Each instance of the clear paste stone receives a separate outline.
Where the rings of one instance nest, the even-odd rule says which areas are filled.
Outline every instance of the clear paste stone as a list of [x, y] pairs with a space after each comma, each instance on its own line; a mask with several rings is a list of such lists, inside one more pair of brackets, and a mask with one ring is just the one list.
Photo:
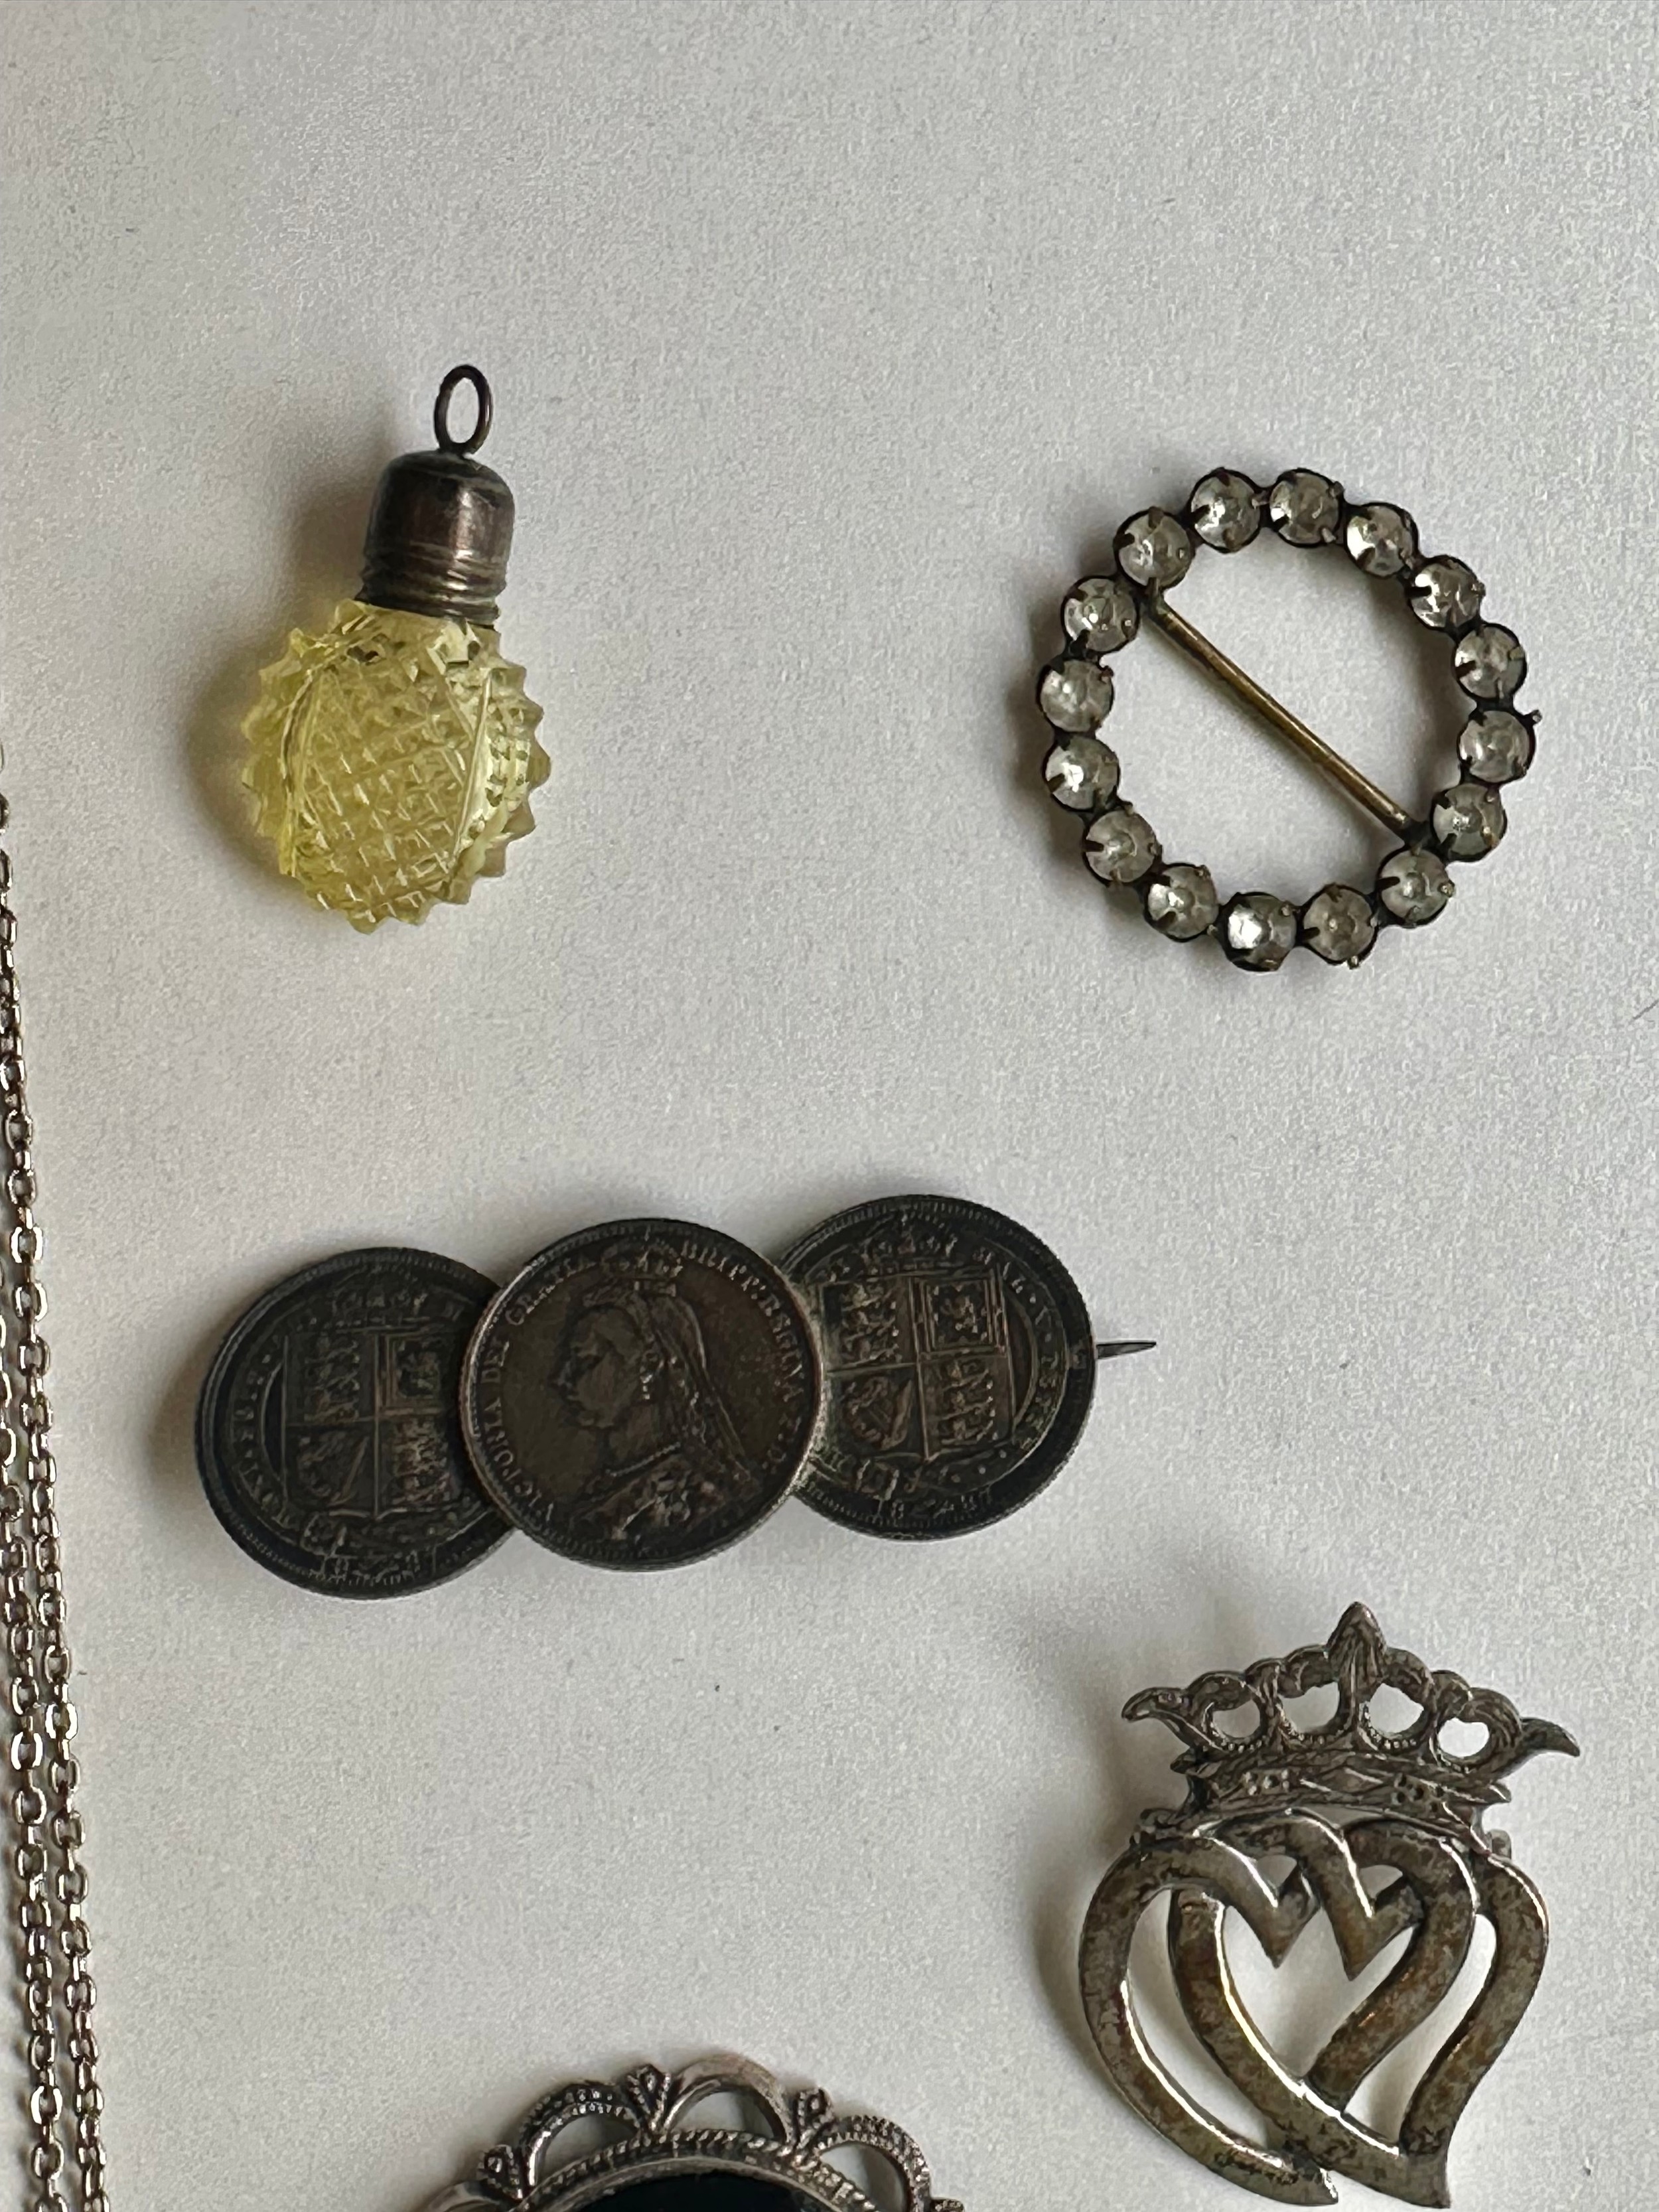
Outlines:
[[1139, 605], [1133, 592], [1117, 578], [1091, 577], [1079, 582], [1066, 598], [1062, 609], [1062, 621], [1068, 637], [1089, 652], [1098, 655], [1116, 651], [1135, 637], [1139, 622]]
[[1282, 538], [1296, 546], [1312, 546], [1334, 541], [1340, 523], [1340, 493], [1333, 481], [1310, 471], [1292, 471], [1274, 484], [1268, 500], [1268, 517]]
[[1041, 711], [1053, 727], [1070, 732], [1085, 732], [1097, 727], [1111, 709], [1114, 688], [1110, 672], [1089, 660], [1075, 657], [1052, 664], [1043, 673], [1038, 695]]
[[1421, 848], [1399, 850], [1382, 862], [1377, 878], [1378, 895], [1385, 908], [1398, 921], [1408, 927], [1418, 927], [1436, 918], [1454, 894], [1454, 885], [1447, 869], [1436, 854]]
[[1235, 964], [1254, 970], [1275, 970], [1296, 945], [1298, 917], [1295, 907], [1275, 895], [1258, 892], [1237, 895], [1229, 902], [1220, 921], [1223, 948]]
[[1455, 559], [1437, 558], [1423, 564], [1410, 579], [1410, 601], [1413, 612], [1427, 627], [1455, 631], [1476, 618], [1484, 593], [1483, 585], [1467, 565]]
[[1472, 860], [1486, 855], [1501, 841], [1508, 823], [1498, 793], [1480, 783], [1464, 782], [1438, 793], [1433, 804], [1430, 824], [1442, 855], [1449, 860]]
[[1191, 565], [1194, 551], [1191, 539], [1180, 520], [1157, 507], [1133, 517], [1117, 533], [1115, 550], [1121, 569], [1134, 582], [1145, 587], [1167, 588], [1180, 581]]
[[1531, 726], [1522, 717], [1503, 708], [1478, 709], [1465, 726], [1459, 738], [1459, 755], [1470, 776], [1481, 782], [1496, 785], [1515, 781], [1526, 774], [1533, 759], [1534, 738]]
[[1203, 477], [1194, 489], [1189, 503], [1189, 518], [1195, 534], [1212, 548], [1226, 553], [1241, 550], [1257, 535], [1261, 520], [1260, 496], [1251, 481], [1235, 471], [1220, 470]]
[[1048, 757], [1043, 772], [1051, 794], [1059, 804], [1073, 811], [1093, 812], [1109, 805], [1116, 792], [1120, 773], [1119, 760], [1110, 747], [1097, 737], [1079, 733], [1054, 744]]
[[1513, 633], [1501, 625], [1482, 624], [1468, 631], [1457, 643], [1454, 655], [1454, 673], [1461, 687], [1474, 698], [1493, 700], [1508, 699], [1518, 687], [1527, 671], [1523, 650]]
[[1085, 855], [1087, 865], [1102, 880], [1110, 883], [1128, 884], [1138, 880], [1161, 859], [1161, 848], [1149, 824], [1133, 809], [1120, 808], [1103, 815], [1091, 824], [1085, 839]]
[[1375, 943], [1376, 927], [1370, 903], [1364, 895], [1351, 886], [1334, 884], [1326, 886], [1306, 905], [1302, 921], [1304, 941], [1321, 957], [1332, 964], [1358, 965]]
[[1417, 557], [1416, 531], [1410, 517], [1400, 509], [1386, 504], [1372, 503], [1356, 511], [1350, 518], [1346, 531], [1346, 545], [1350, 556], [1364, 573], [1379, 577], [1390, 577], [1399, 574]]
[[1203, 935], [1216, 922], [1220, 904], [1209, 870], [1199, 865], [1176, 863], [1163, 867], [1143, 885], [1143, 905], [1148, 921], [1165, 936], [1181, 941]]

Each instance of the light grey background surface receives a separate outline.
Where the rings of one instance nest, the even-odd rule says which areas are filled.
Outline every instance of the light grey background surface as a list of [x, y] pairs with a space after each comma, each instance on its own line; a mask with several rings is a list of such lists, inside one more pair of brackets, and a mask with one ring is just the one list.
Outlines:
[[[969, 2212], [1231, 2202], [1114, 2102], [1083, 2043], [1071, 1961], [1084, 1901], [1175, 1748], [1115, 1717], [1130, 1692], [1320, 1638], [1363, 1595], [1395, 1639], [1578, 1731], [1586, 1756], [1525, 1769], [1508, 1826], [1553, 1907], [1556, 1944], [1533, 2014], [1464, 2121], [1453, 2165], [1463, 2212], [1638, 2212], [1656, 2197], [1652, 1870], [1659, 866], [1655, 856], [1654, 26], [1640, 6], [717, 4], [14, 4], [5, 14], [4, 717], [37, 1109], [114, 2182], [124, 2205], [404, 2212], [566, 2074], [733, 2046], [909, 2125]], [[710, 1565], [633, 1580], [565, 1565], [521, 1541], [428, 1599], [353, 1610], [269, 1580], [221, 1536], [192, 1474], [189, 1419], [207, 1352], [246, 1300], [295, 1264], [357, 1243], [425, 1243], [500, 1274], [568, 1227], [646, 1208], [707, 1218], [773, 1251], [842, 1202], [907, 1186], [954, 1189], [1019, 1215], [1073, 1267], [1105, 1332], [1158, 1336], [1158, 1353], [1106, 1371], [1085, 1447], [1040, 1505], [981, 1539], [921, 1552], [860, 1540], [794, 1506]], [[1326, 467], [1474, 563], [1531, 651], [1542, 742], [1506, 842], [1430, 932], [1390, 937], [1364, 970], [1243, 977], [1105, 901], [1042, 791], [1030, 684], [1063, 592], [1124, 516], [1216, 465]], [[258, 664], [350, 590], [368, 494], [455, 358], [486, 366], [521, 520], [502, 634], [548, 712], [540, 829], [470, 906], [362, 940], [276, 879], [245, 826], [237, 728]], [[1187, 608], [1370, 767], [1427, 795], [1456, 720], [1408, 623], [1328, 559], [1270, 548], [1194, 574]], [[1112, 733], [1164, 842], [1241, 884], [1304, 894], [1381, 848], [1149, 640], [1124, 656]]]

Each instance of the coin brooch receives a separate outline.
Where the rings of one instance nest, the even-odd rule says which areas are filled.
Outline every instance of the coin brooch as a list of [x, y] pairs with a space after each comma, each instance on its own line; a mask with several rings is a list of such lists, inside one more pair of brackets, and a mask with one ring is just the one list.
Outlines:
[[1021, 1224], [990, 1209], [953, 1198], [922, 1194], [883, 1199], [845, 1211], [808, 1233], [780, 1263], [805, 1304], [824, 1358], [825, 1419], [802, 1481], [805, 1501], [833, 1519], [870, 1534], [916, 1540], [983, 1528], [1030, 1501], [1054, 1478], [1076, 1445], [1090, 1412], [1099, 1359], [1152, 1347], [1144, 1341], [1097, 1345], [1082, 1293], [1056, 1255]]
[[[1352, 1605], [1328, 1643], [1132, 1698], [1125, 1717], [1160, 1719], [1182, 1739], [1188, 1800], [1176, 1810], [1150, 1810], [1092, 1898], [1083, 1929], [1079, 1969], [1087, 2021], [1115, 2088], [1175, 2146], [1228, 2179], [1284, 2204], [1332, 2203], [1331, 2172], [1417, 2205], [1447, 2205], [1449, 2146], [1463, 2110], [1523, 2015], [1544, 1967], [1548, 1929], [1542, 1899], [1484, 1819], [1510, 1796], [1505, 1778], [1539, 1752], [1577, 1752], [1560, 1727], [1519, 1715], [1510, 1700], [1387, 1645], [1370, 1612]], [[1322, 1911], [1352, 1979], [1403, 1934], [1410, 1939], [1391, 1972], [1341, 2021], [1305, 2070], [1287, 2066], [1245, 2011], [1229, 1962], [1224, 1930], [1230, 1909], [1247, 1925], [1276, 1966]], [[1245, 2138], [1202, 2106], [1148, 2039], [1131, 1988], [1131, 1943], [1144, 1911], [1167, 1898], [1169, 1960], [1183, 2014], [1210, 2059], [1267, 2125], [1266, 2145]], [[1371, 2072], [1448, 1998], [1483, 1918], [1495, 1943], [1480, 1990], [1427, 2062], [1393, 2137], [1355, 2115], [1355, 2101]], [[1407, 1726], [1391, 1729], [1373, 1706], [1383, 1689], [1401, 1693], [1418, 1710]], [[1299, 1726], [1291, 1708], [1316, 1691], [1335, 1708], [1320, 1726]], [[1460, 1727], [1480, 1737], [1474, 1748], [1453, 1747]]]
[[721, 1231], [665, 1218], [606, 1222], [564, 1238], [533, 1257], [503, 1288], [437, 1255], [394, 1250], [348, 1253], [303, 1271], [266, 1294], [234, 1326], [212, 1362], [198, 1407], [198, 1459], [205, 1491], [222, 1524], [250, 1555], [304, 1587], [346, 1595], [391, 1595], [430, 1587], [482, 1556], [513, 1526], [561, 1555], [592, 1565], [647, 1570], [700, 1561], [748, 1534], [793, 1493], [846, 1526], [913, 1539], [956, 1534], [1000, 1520], [1048, 1486], [1074, 1447], [1089, 1413], [1098, 1360], [1152, 1347], [1146, 1341], [1096, 1344], [1080, 1292], [1054, 1254], [1015, 1221], [955, 1198], [908, 1195], [850, 1209], [809, 1232], [778, 1267]]
[[[839, 2112], [820, 2088], [789, 2090], [769, 2071], [743, 2057], [716, 2055], [673, 2072], [642, 2065], [617, 2080], [572, 2082], [544, 2098], [527, 2112], [514, 2137], [487, 2151], [472, 2174], [429, 2200], [428, 2212], [574, 2212], [601, 2202], [620, 2212], [962, 2212], [957, 2203], [935, 2196], [927, 2164], [913, 2139], [895, 2124], [871, 2114]], [[849, 2154], [860, 2162], [856, 2183], [842, 2161]], [[597, 2148], [592, 2140], [596, 2122], [603, 2133]]]
[[478, 1486], [461, 1435], [457, 1393], [465, 1350], [495, 1285], [460, 1263], [422, 1251], [392, 1249], [347, 1252], [307, 1268], [268, 1291], [235, 1323], [216, 1354], [198, 1401], [196, 1454], [206, 1495], [226, 1530], [258, 1563], [306, 1589], [345, 1596], [389, 1596], [431, 1587], [476, 1562], [505, 1537], [507, 1525]]
[[766, 1261], [720, 1232], [672, 1220], [606, 1223], [564, 1239], [534, 1258], [492, 1302], [468, 1351], [461, 1395], [464, 1431], [481, 1481], [508, 1518], [550, 1548], [592, 1565], [643, 1569], [686, 1563], [721, 1549], [759, 1524], [793, 1489], [818, 1425], [822, 1387], [818, 1348], [791, 1286]]
[[[1103, 883], [1133, 888], [1146, 919], [1161, 935], [1179, 941], [1213, 937], [1234, 966], [1256, 972], [1276, 970], [1298, 945], [1330, 965], [1360, 965], [1385, 927], [1418, 928], [1436, 919], [1455, 892], [1448, 864], [1476, 861], [1497, 847], [1508, 825], [1502, 793], [1532, 765], [1536, 714], [1516, 706], [1528, 659], [1513, 631], [1485, 617], [1483, 584], [1463, 561], [1423, 551], [1417, 525], [1403, 507], [1381, 502], [1353, 503], [1334, 479], [1297, 467], [1265, 489], [1237, 470], [1218, 469], [1202, 477], [1179, 516], [1154, 507], [1131, 517], [1115, 536], [1115, 573], [1085, 577], [1062, 604], [1063, 650], [1041, 671], [1036, 701], [1054, 735], [1043, 772], [1052, 797], [1084, 822], [1084, 860]], [[1436, 793], [1425, 820], [1382, 791], [1185, 619], [1168, 600], [1203, 549], [1235, 554], [1256, 539], [1264, 522], [1287, 544], [1310, 549], [1339, 546], [1364, 574], [1399, 586], [1417, 620], [1445, 638], [1453, 676], [1469, 708], [1457, 741], [1460, 775]], [[1121, 789], [1119, 757], [1099, 733], [1115, 701], [1110, 658], [1135, 639], [1144, 621], [1155, 625], [1389, 831], [1396, 841], [1369, 888], [1328, 884], [1300, 905], [1263, 890], [1222, 897], [1206, 866], [1167, 857], [1157, 835]]]

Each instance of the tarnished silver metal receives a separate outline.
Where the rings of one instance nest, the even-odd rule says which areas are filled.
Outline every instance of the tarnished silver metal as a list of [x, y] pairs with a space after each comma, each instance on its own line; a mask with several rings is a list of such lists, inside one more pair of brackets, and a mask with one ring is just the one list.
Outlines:
[[[676, 2073], [643, 2065], [616, 2081], [584, 2081], [560, 2088], [531, 2109], [514, 2138], [486, 2152], [472, 2176], [430, 2199], [428, 2212], [574, 2212], [601, 2199], [625, 2212], [962, 2212], [956, 2201], [935, 2197], [927, 2165], [913, 2139], [892, 2123], [865, 2113], [838, 2113], [822, 2089], [787, 2090], [773, 2074], [744, 2057], [720, 2055], [697, 2061]], [[893, 2185], [868, 2191], [835, 2160], [848, 2154], [880, 2160]], [[577, 2148], [564, 2142], [567, 2130], [599, 2122], [608, 2139]], [[716, 2099], [738, 2101], [744, 2116], [738, 2126], [700, 2109]]]
[[[1370, 1612], [1352, 1605], [1328, 1643], [1132, 1698], [1125, 1717], [1162, 1719], [1188, 1747], [1176, 1765], [1189, 1791], [1178, 1810], [1149, 1810], [1091, 1901], [1083, 1931], [1079, 1964], [1085, 2015], [1113, 2084], [1134, 2110], [1191, 2157], [1240, 2185], [1285, 2204], [1333, 2203], [1332, 2172], [1416, 2205], [1449, 2205], [1447, 2154], [1461, 2113], [1524, 2014], [1544, 1966], [1548, 1923], [1538, 1891], [1510, 1860], [1508, 1838], [1484, 1829], [1486, 1813], [1510, 1797], [1503, 1777], [1538, 1752], [1577, 1753], [1574, 1741], [1555, 1724], [1520, 1716], [1510, 1700], [1387, 1645]], [[1393, 1970], [1335, 2028], [1313, 2063], [1300, 2075], [1283, 2063], [1245, 2010], [1229, 1965], [1223, 1929], [1229, 1908], [1239, 1914], [1276, 1966], [1322, 1911], [1328, 1915], [1347, 1976], [1354, 1978], [1403, 1932], [1412, 1937]], [[1131, 1990], [1130, 1946], [1144, 1911], [1169, 1899], [1169, 1953], [1181, 2006], [1203, 2048], [1267, 2124], [1265, 2145], [1237, 2135], [1188, 2091], [1146, 2038]], [[1425, 2066], [1393, 2138], [1357, 2118], [1352, 2106], [1364, 2081], [1449, 1994], [1483, 1917], [1496, 1942], [1481, 1990]], [[1322, 1726], [1301, 1729], [1286, 1708], [1309, 1691], [1334, 1688], [1336, 1711]], [[1386, 1686], [1419, 1708], [1409, 1725], [1390, 1732], [1372, 1714], [1372, 1700]], [[1486, 1730], [1478, 1749], [1449, 1748], [1445, 1732], [1458, 1723]], [[1255, 1710], [1255, 1728], [1231, 1733], [1220, 1723]], [[1294, 1862], [1281, 1881], [1261, 1863], [1276, 1857]], [[1364, 1877], [1380, 1869], [1395, 1876], [1380, 1887]]]
[[242, 1315], [220, 1346], [204, 1383], [197, 1415], [197, 1459], [207, 1498], [227, 1532], [259, 1564], [303, 1588], [340, 1596], [386, 1597], [429, 1589], [482, 1559], [507, 1535], [507, 1527], [476, 1483], [461, 1434], [457, 1395], [461, 1364], [471, 1334], [497, 1285], [454, 1261], [423, 1251], [380, 1248], [337, 1255], [276, 1284]]
[[750, 1532], [793, 1490], [818, 1431], [823, 1397], [822, 1361], [809, 1322], [789, 1281], [755, 1252], [720, 1231], [674, 1220], [641, 1219], [600, 1224], [568, 1237], [532, 1258], [489, 1304], [471, 1341], [461, 1381], [462, 1429], [481, 1486], [506, 1518], [552, 1550], [589, 1564], [623, 1569], [661, 1568], [705, 1558]]
[[[471, 456], [488, 434], [493, 416], [493, 396], [483, 373], [469, 364], [453, 368], [443, 380], [434, 409], [435, 450], [404, 454], [388, 464], [380, 481], [367, 529], [359, 599], [370, 605], [494, 626], [506, 580], [514, 521], [514, 495], [500, 474]], [[449, 428], [450, 397], [463, 380], [472, 386], [477, 403], [477, 420], [467, 439], [455, 439]]]
[[779, 1262], [804, 1303], [822, 1349], [826, 1383], [825, 1416], [801, 1485], [805, 1501], [832, 1519], [871, 1534], [901, 1539], [934, 1539], [986, 1527], [1030, 1501], [1054, 1478], [1079, 1439], [1091, 1404], [1098, 1362], [1153, 1347], [1147, 1340], [1097, 1343], [1081, 1292], [1058, 1257], [1029, 1231], [1003, 1214], [954, 1197], [912, 1194], [855, 1206], [808, 1231]]
[[[34, 1216], [36, 1194], [15, 946], [9, 848], [0, 842], [0, 1134], [4, 1153], [4, 1305], [0, 1307], [0, 1578], [3, 1581], [10, 1778], [7, 1802], [22, 2048], [28, 2084], [27, 2212], [107, 2212], [90, 1948], [83, 1908], [87, 1890], [72, 1738], [75, 1733], [49, 1406], [44, 1383], [50, 1360], [40, 1326], [46, 1304], [39, 1272], [42, 1240]], [[9, 830], [9, 805], [0, 795], [0, 837]]]
[[[1115, 537], [1115, 574], [1085, 577], [1072, 587], [1062, 605], [1063, 648], [1040, 672], [1036, 697], [1053, 738], [1043, 774], [1053, 798], [1083, 823], [1085, 863], [1106, 884], [1133, 888], [1151, 925], [1175, 941], [1213, 937], [1232, 964], [1253, 973], [1276, 970], [1299, 945], [1328, 964], [1358, 967], [1387, 927], [1419, 927], [1437, 918], [1454, 893], [1445, 863], [1474, 861], [1497, 847], [1508, 825], [1498, 787], [1520, 779], [1531, 763], [1537, 714], [1513, 705], [1528, 666], [1514, 634], [1482, 618], [1483, 585], [1463, 562], [1422, 552], [1416, 524], [1403, 508], [1374, 501], [1356, 505], [1333, 478], [1294, 468], [1265, 489], [1239, 471], [1223, 468], [1201, 477], [1179, 515], [1154, 507], [1130, 518]], [[1460, 775], [1419, 811], [1390, 797], [1169, 603], [1200, 551], [1237, 552], [1257, 538], [1265, 526], [1295, 547], [1340, 546], [1362, 574], [1398, 584], [1415, 619], [1446, 638], [1453, 678], [1470, 706], [1458, 743]], [[1122, 794], [1117, 755], [1100, 734], [1116, 692], [1108, 660], [1149, 626], [1160, 631], [1388, 831], [1394, 843], [1368, 889], [1329, 884], [1299, 904], [1264, 890], [1221, 896], [1206, 866], [1167, 858], [1155, 832]]]

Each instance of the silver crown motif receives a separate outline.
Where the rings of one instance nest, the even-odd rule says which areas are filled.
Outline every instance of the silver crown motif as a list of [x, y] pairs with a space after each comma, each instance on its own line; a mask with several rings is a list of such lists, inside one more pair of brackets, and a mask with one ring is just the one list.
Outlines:
[[682, 1273], [684, 1263], [682, 1255], [667, 1246], [653, 1243], [623, 1241], [605, 1248], [599, 1264], [603, 1277], [621, 1284], [672, 1283]]
[[[1142, 1691], [1124, 1707], [1125, 1718], [1161, 1720], [1188, 1747], [1174, 1767], [1188, 1779], [1188, 1798], [1179, 1810], [1145, 1815], [1149, 1831], [1208, 1826], [1243, 1813], [1260, 1813], [1293, 1803], [1380, 1808], [1502, 1847], [1480, 1827], [1486, 1810], [1510, 1796], [1501, 1778], [1540, 1752], [1577, 1753], [1573, 1738], [1553, 1723], [1521, 1716], [1510, 1698], [1447, 1671], [1431, 1671], [1413, 1653], [1389, 1646], [1371, 1611], [1357, 1602], [1348, 1607], [1329, 1640], [1243, 1669], [1205, 1674], [1185, 1687]], [[1326, 1723], [1305, 1730], [1289, 1716], [1287, 1702], [1328, 1686], [1337, 1690], [1337, 1710]], [[1405, 1729], [1390, 1732], [1373, 1719], [1371, 1701], [1384, 1686], [1401, 1692], [1421, 1710]], [[1443, 1732], [1454, 1722], [1484, 1728], [1485, 1740], [1463, 1754], [1447, 1747]], [[1253, 1705], [1260, 1719], [1246, 1736], [1220, 1729], [1218, 1718]]]
[[909, 1273], [913, 1270], [950, 1267], [957, 1263], [963, 1242], [960, 1228], [907, 1215], [894, 1227], [882, 1229], [841, 1255], [822, 1273], [822, 1283], [856, 1282]]
[[[1577, 1752], [1572, 1739], [1553, 1723], [1521, 1716], [1510, 1699], [1388, 1645], [1371, 1613], [1350, 1606], [1328, 1643], [1131, 1698], [1125, 1717], [1162, 1719], [1187, 1747], [1175, 1765], [1188, 1785], [1181, 1808], [1149, 1811], [1096, 1892], [1085, 1921], [1079, 1964], [1085, 2016], [1111, 2082], [1130, 2106], [1180, 2149], [1231, 2182], [1284, 2204], [1334, 2203], [1331, 2172], [1420, 2206], [1448, 2205], [1449, 2142], [1464, 2108], [1525, 2014], [1544, 1967], [1548, 1926], [1540, 1895], [1510, 1858], [1507, 1838], [1483, 1831], [1485, 1814], [1510, 1796], [1504, 1778], [1540, 1751]], [[1326, 1917], [1350, 1980], [1408, 1937], [1388, 1973], [1339, 2021], [1305, 2071], [1292, 2071], [1249, 2016], [1228, 1959], [1229, 1915], [1247, 1924], [1276, 1967], [1316, 1918]], [[1262, 2121], [1265, 2139], [1252, 2139], [1210, 2112], [1146, 2035], [1138, 2013], [1131, 1957], [1137, 1927], [1152, 1905], [1168, 1905], [1167, 1945], [1176, 1990], [1192, 2036]], [[1354, 2105], [1368, 2076], [1412, 2032], [1442, 2015], [1482, 1919], [1492, 1931], [1492, 1959], [1480, 1988], [1428, 2059], [1392, 2136], [1358, 2114]], [[1292, 1708], [1308, 1692], [1334, 1690], [1334, 1710], [1318, 1725], [1299, 1725]], [[1401, 1692], [1419, 1709], [1407, 1725], [1389, 1729], [1376, 1707], [1385, 1687]], [[1468, 1751], [1446, 1741], [1453, 1723], [1477, 1723], [1486, 1735]], [[1254, 1709], [1253, 1723], [1230, 1729], [1221, 1723]]]

